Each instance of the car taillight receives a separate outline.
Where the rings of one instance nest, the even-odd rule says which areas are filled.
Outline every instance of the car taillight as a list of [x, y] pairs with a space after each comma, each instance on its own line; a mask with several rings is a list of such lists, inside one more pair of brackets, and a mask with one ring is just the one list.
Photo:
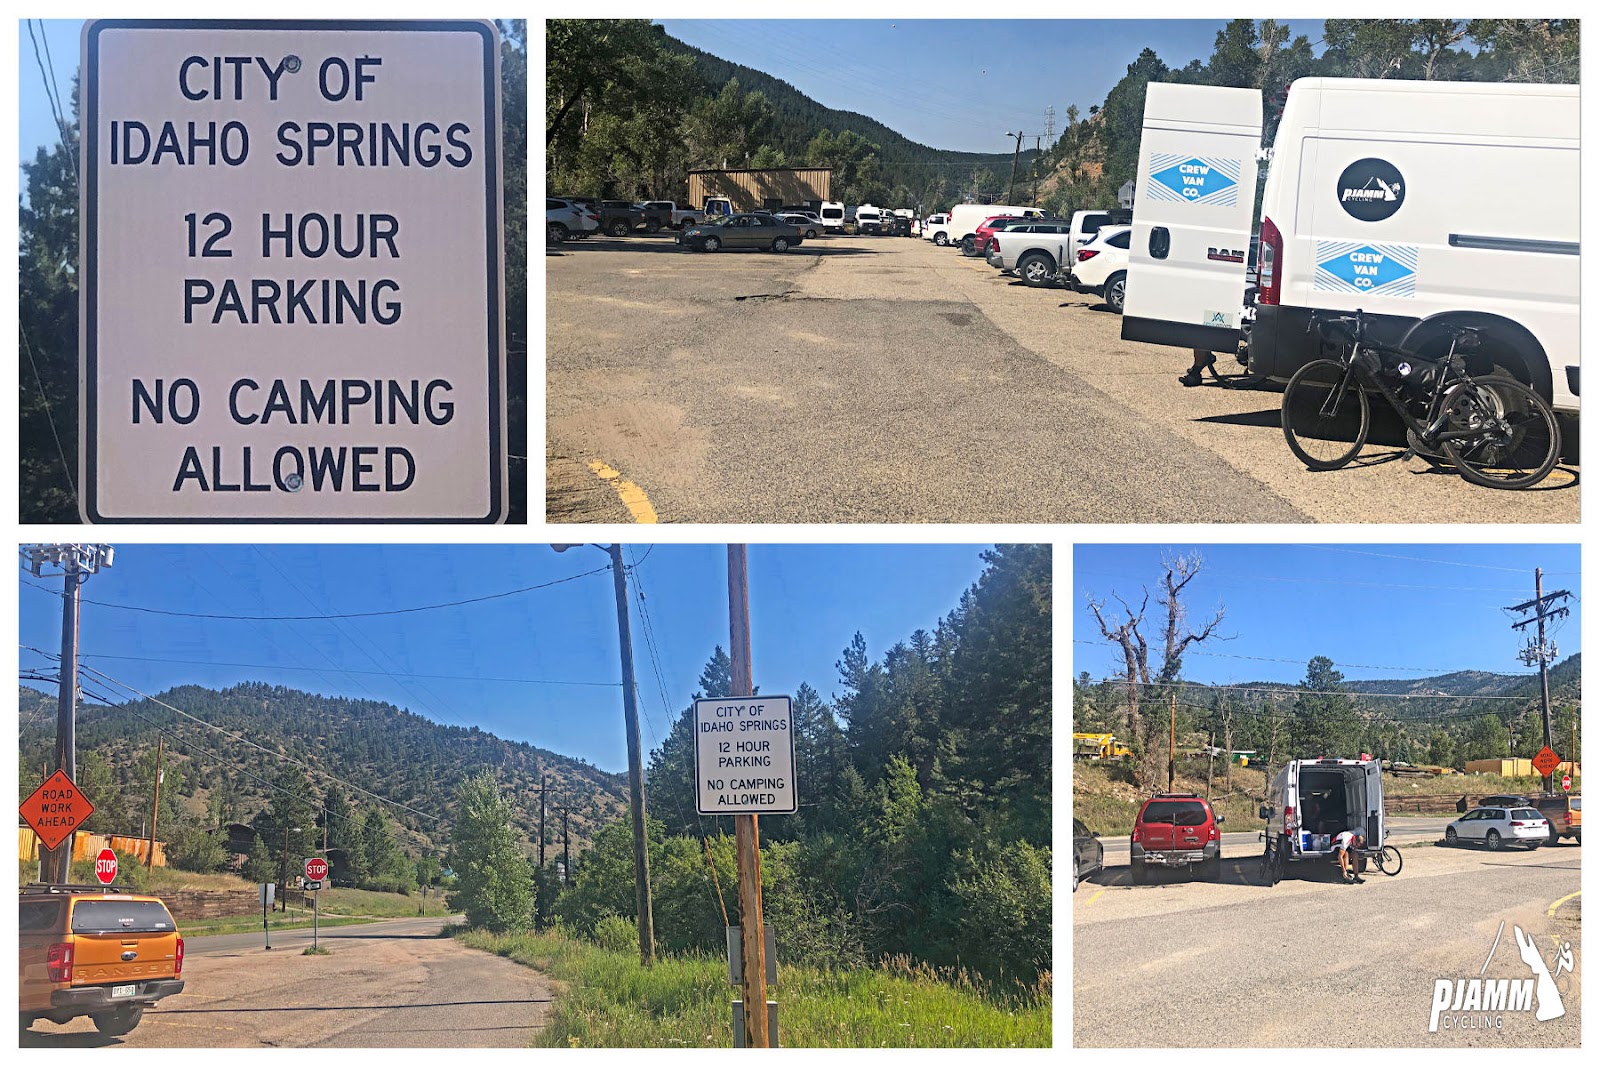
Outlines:
[[49, 946], [47, 952], [47, 972], [49, 981], [68, 983], [72, 982], [74, 949], [70, 943], [56, 943]]
[[179, 937], [176, 942], [176, 948], [174, 974], [175, 977], [181, 975], [184, 958], [185, 946], [183, 938]]
[[1263, 217], [1258, 253], [1258, 280], [1257, 303], [1264, 305], [1280, 305], [1281, 260], [1283, 251], [1283, 235], [1269, 217]]
[[1208, 825], [1208, 840], [1220, 840], [1220, 834], [1215, 824]]
[[600, 216], [596, 214], [591, 213], [586, 216], [590, 219], [597, 222], [600, 221]]
[[1077, 254], [1077, 261], [1081, 263], [1089, 260], [1098, 255], [1098, 251], [1089, 249], [1080, 249]]
[[1132, 831], [1131, 840], [1138, 843], [1142, 838], [1142, 826], [1136, 825]]
[[1294, 827], [1296, 824], [1295, 808], [1291, 806], [1285, 806], [1283, 811], [1284, 817], [1284, 823], [1286, 828]]

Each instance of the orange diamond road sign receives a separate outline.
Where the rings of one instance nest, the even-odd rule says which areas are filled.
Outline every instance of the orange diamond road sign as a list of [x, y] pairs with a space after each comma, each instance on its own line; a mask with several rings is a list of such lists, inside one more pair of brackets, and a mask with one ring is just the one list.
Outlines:
[[1532, 760], [1534, 768], [1543, 776], [1549, 776], [1560, 764], [1560, 758], [1550, 747], [1546, 746]]
[[47, 849], [54, 850], [93, 814], [95, 808], [64, 772], [58, 769], [21, 805], [20, 812], [27, 824], [33, 828]]

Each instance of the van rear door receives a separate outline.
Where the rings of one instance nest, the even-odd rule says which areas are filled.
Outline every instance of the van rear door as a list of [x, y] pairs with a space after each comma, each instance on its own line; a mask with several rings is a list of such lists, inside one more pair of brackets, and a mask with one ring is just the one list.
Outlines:
[[1237, 349], [1245, 287], [1245, 269], [1255, 205], [1257, 158], [1262, 132], [1262, 101], [1258, 90], [1151, 83], [1147, 92], [1134, 205], [1133, 226], [1121, 337], [1130, 340], [1223, 352]]
[[1381, 760], [1376, 758], [1365, 762], [1364, 767], [1366, 773], [1364, 793], [1365, 807], [1364, 833], [1369, 847], [1383, 847], [1385, 834], [1384, 805], [1381, 771]]

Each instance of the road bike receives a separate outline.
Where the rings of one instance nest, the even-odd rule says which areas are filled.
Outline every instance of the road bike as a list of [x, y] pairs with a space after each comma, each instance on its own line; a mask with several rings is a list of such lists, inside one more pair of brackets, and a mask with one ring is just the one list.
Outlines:
[[1502, 375], [1471, 376], [1464, 354], [1480, 347], [1484, 338], [1476, 328], [1443, 323], [1439, 329], [1450, 338], [1447, 354], [1438, 360], [1368, 339], [1368, 318], [1358, 309], [1354, 315], [1313, 312], [1307, 327], [1342, 348], [1339, 359], [1318, 359], [1304, 365], [1289, 379], [1282, 401], [1282, 429], [1291, 451], [1313, 471], [1335, 470], [1351, 463], [1365, 444], [1371, 423], [1369, 392], [1384, 396], [1405, 426], [1409, 457], [1416, 454], [1437, 468], [1448, 463], [1466, 481], [1491, 488], [1524, 489], [1546, 478], [1560, 457], [1560, 430], [1550, 405], [1530, 387]]
[[[1381, 873], [1391, 877], [1399, 875], [1403, 862], [1403, 858], [1399, 849], [1395, 846], [1386, 843], [1380, 847], [1375, 848], [1369, 847], [1358, 850], [1359, 853], [1371, 861]], [[1385, 830], [1385, 840], [1389, 831]]]

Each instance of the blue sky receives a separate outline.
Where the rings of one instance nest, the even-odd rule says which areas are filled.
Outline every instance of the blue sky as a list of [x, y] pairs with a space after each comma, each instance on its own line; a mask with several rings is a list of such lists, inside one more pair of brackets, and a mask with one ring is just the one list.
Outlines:
[[[1005, 131], [1033, 134], [1042, 133], [1046, 106], [1055, 106], [1057, 132], [1064, 126], [1067, 106], [1076, 103], [1083, 115], [1100, 103], [1145, 46], [1153, 49], [1171, 67], [1181, 67], [1193, 59], [1206, 60], [1225, 20], [860, 20], [763, 21], [658, 19], [671, 35], [712, 54], [778, 77], [825, 106], [865, 114], [916, 142], [940, 149], [980, 152], [1009, 152], [1014, 146]], [[1320, 55], [1321, 19], [1288, 19], [1292, 35], [1307, 35]]]
[[[1205, 567], [1185, 592], [1191, 624], [1199, 626], [1221, 605], [1227, 613], [1218, 633], [1235, 639], [1192, 647], [1184, 662], [1184, 677], [1198, 682], [1300, 681], [1311, 656], [1328, 655], [1349, 679], [1399, 679], [1469, 669], [1515, 674], [1530, 672], [1516, 657], [1523, 640], [1501, 608], [1533, 599], [1533, 568], [1544, 567], [1546, 593], [1562, 588], [1580, 593], [1579, 550], [1576, 545], [1167, 545], [1078, 545], [1073, 555], [1073, 676], [1086, 669], [1096, 678], [1112, 675], [1121, 665], [1121, 652], [1105, 642], [1086, 603], [1091, 595], [1117, 606], [1113, 591], [1137, 606], [1143, 585], [1153, 590], [1144, 632], [1154, 651], [1161, 644], [1161, 614], [1155, 602], [1161, 581], [1163, 552], [1202, 553]], [[1581, 607], [1575, 595], [1570, 618], [1556, 624], [1555, 641], [1563, 658], [1580, 650]]]
[[[213, 614], [304, 615], [383, 610], [469, 598], [549, 581], [607, 566], [604, 552], [585, 546], [558, 555], [545, 545], [126, 545], [117, 546], [114, 566], [85, 583], [81, 623], [82, 662], [150, 694], [185, 682], [217, 687], [258, 679], [311, 691], [388, 701], [447, 724], [472, 725], [619, 771], [626, 768], [614, 594], [609, 571], [543, 590], [478, 605], [370, 619], [309, 622], [255, 622], [179, 619], [102, 606], [89, 601]], [[874, 658], [919, 627], [931, 629], [982, 571], [981, 546], [752, 546], [748, 549], [755, 683], [766, 693], [791, 693], [804, 680], [827, 697], [838, 687], [834, 663], [859, 628]], [[632, 612], [644, 747], [654, 749], [690, 696], [714, 645], [728, 646], [725, 546], [658, 546], [624, 550], [639, 567], [661, 672], [658, 682], [636, 601]], [[60, 578], [48, 581], [48, 594], [20, 568], [20, 643], [53, 652], [60, 648]], [[54, 664], [26, 648], [19, 659], [23, 669]]]

